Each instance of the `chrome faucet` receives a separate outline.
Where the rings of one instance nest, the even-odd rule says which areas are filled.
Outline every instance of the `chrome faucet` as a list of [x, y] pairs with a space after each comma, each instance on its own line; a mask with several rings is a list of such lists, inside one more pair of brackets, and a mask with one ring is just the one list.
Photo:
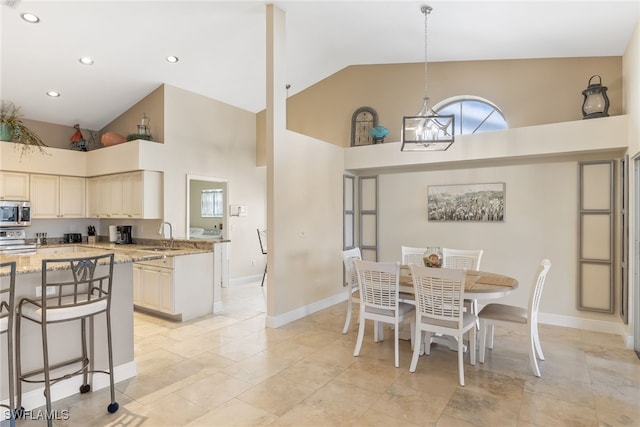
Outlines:
[[158, 234], [162, 234], [164, 240], [165, 235], [164, 230], [164, 226], [167, 225], [169, 226], [170, 233], [169, 238], [170, 236], [170, 248], [173, 248], [173, 242], [174, 242], [172, 230], [172, 225], [170, 222], [164, 221], [166, 222], [162, 222], [158, 231]]

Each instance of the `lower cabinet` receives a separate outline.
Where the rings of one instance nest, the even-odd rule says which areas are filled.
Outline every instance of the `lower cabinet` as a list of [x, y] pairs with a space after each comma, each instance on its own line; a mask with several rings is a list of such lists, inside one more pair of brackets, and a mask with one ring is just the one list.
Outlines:
[[175, 320], [184, 321], [212, 313], [214, 304], [213, 253], [202, 253], [197, 254], [174, 256], [169, 256], [159, 259], [135, 262], [133, 266], [133, 295], [134, 307], [173, 318]]
[[134, 273], [134, 305], [174, 315], [174, 305], [173, 256], [161, 259], [134, 263], [133, 267]]

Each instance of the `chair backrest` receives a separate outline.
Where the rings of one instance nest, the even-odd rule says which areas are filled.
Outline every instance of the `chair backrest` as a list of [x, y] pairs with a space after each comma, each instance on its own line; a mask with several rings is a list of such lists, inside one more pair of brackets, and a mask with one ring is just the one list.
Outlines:
[[13, 329], [13, 316], [15, 296], [15, 287], [16, 261], [0, 263], [0, 271], [7, 274], [0, 277], [0, 332], [5, 332]]
[[342, 251], [342, 255], [345, 271], [346, 284], [352, 288], [357, 286], [356, 270], [353, 261], [355, 259], [361, 260], [362, 258], [361, 252], [359, 247], [354, 248]]
[[480, 264], [483, 250], [467, 250], [444, 248], [442, 249], [443, 261], [443, 267], [446, 268], [461, 269], [474, 270], [476, 271], [480, 269]]
[[97, 303], [104, 304], [106, 311], [110, 309], [113, 275], [114, 253], [93, 256], [76, 258], [56, 259], [43, 259], [42, 264], [42, 275], [43, 287], [41, 299], [43, 310], [43, 321], [45, 319], [47, 309], [62, 309]]
[[402, 259], [402, 264], [406, 265], [413, 264], [424, 265], [424, 255], [428, 248], [411, 247], [405, 246], [401, 246]]
[[266, 255], [267, 253], [267, 230], [263, 230], [257, 229], [258, 239], [259, 237], [259, 242], [262, 254]]
[[451, 323], [441, 325], [454, 328], [462, 327], [464, 309], [463, 308], [465, 279], [466, 273], [463, 269], [433, 268], [410, 264], [415, 293], [416, 313], [427, 318]]
[[359, 286], [361, 307], [369, 306], [375, 308], [398, 310], [398, 305], [400, 263], [382, 262], [376, 262], [354, 259], [353, 261]]
[[532, 287], [529, 299], [529, 304], [528, 311], [529, 319], [534, 318], [531, 316], [536, 316], [538, 311], [540, 301], [546, 277], [551, 265], [550, 261], [547, 259], [543, 259], [540, 264], [537, 270]]

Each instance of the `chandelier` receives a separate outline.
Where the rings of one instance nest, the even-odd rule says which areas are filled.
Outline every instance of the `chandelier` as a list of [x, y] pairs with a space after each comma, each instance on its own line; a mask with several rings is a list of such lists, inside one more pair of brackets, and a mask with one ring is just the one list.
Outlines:
[[439, 115], [431, 108], [428, 93], [428, 76], [427, 33], [428, 35], [427, 26], [428, 16], [433, 9], [427, 5], [423, 5], [420, 10], [424, 15], [425, 19], [424, 32], [424, 95], [422, 107], [417, 115], [413, 116], [404, 116], [403, 119], [401, 151], [442, 151], [447, 150], [454, 141], [454, 115]]

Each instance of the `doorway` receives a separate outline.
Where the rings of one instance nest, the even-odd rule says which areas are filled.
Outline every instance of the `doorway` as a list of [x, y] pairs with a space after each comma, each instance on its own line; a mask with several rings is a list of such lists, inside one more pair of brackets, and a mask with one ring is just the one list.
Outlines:
[[226, 209], [228, 198], [229, 189], [227, 180], [213, 177], [191, 175], [187, 175], [187, 195], [186, 226], [185, 235], [190, 239], [201, 239], [203, 240], [224, 238], [229, 240], [228, 217], [228, 210]]

